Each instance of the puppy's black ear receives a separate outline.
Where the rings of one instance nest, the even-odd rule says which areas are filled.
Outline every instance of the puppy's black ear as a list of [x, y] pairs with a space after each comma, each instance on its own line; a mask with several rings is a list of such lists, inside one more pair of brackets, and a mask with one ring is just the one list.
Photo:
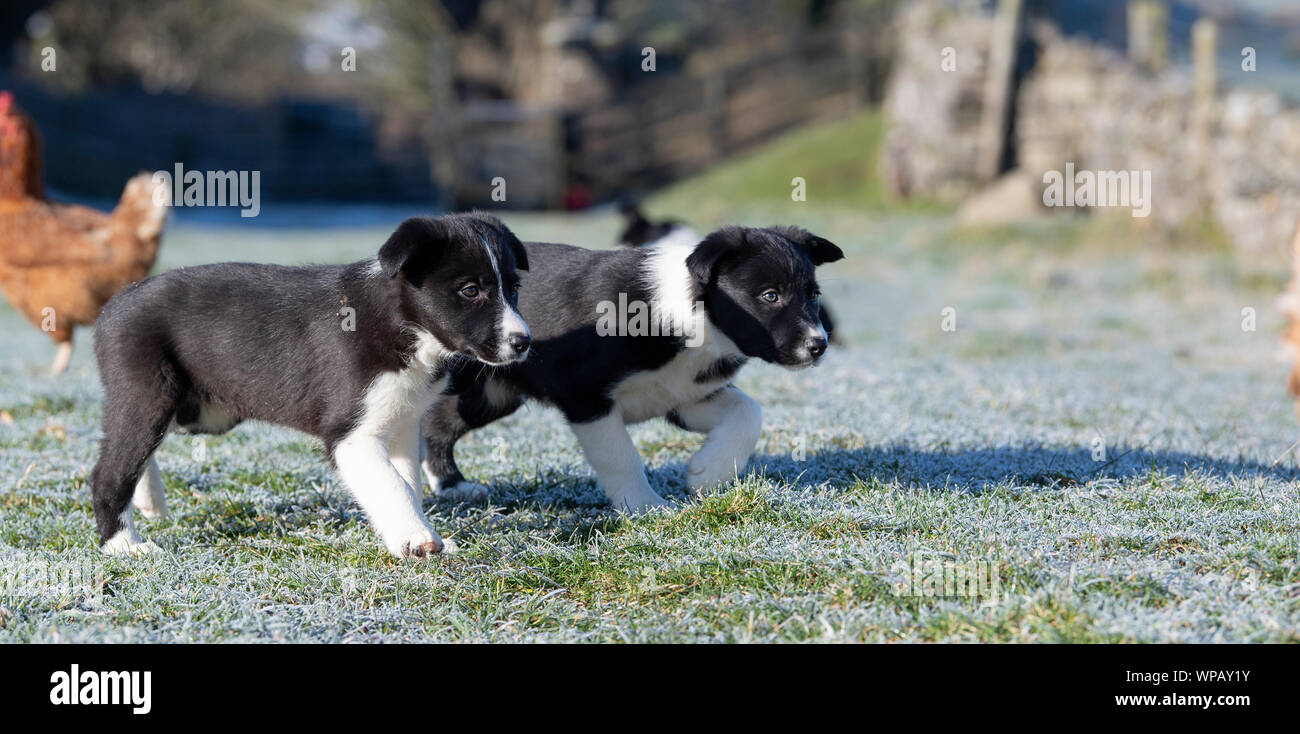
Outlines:
[[745, 228], [730, 226], [712, 232], [701, 242], [696, 247], [686, 260], [687, 269], [694, 280], [703, 285], [710, 283], [719, 264], [728, 256], [740, 250], [746, 243]]
[[515, 259], [515, 266], [517, 270], [527, 271], [529, 267], [527, 254], [525, 248], [517, 237], [511, 232], [507, 231], [507, 239], [509, 247]]
[[447, 239], [447, 230], [437, 219], [429, 217], [412, 217], [402, 222], [380, 249], [378, 259], [383, 272], [388, 278], [394, 278], [399, 273], [418, 262], [425, 264], [441, 248], [437, 247]]
[[803, 250], [816, 266], [840, 260], [844, 257], [842, 250], [837, 246], [829, 241], [796, 227], [774, 227], [774, 229]]

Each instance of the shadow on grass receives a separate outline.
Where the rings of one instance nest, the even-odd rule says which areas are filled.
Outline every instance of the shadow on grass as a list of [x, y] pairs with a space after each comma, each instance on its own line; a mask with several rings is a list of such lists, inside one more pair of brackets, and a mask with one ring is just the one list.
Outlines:
[[[1104, 457], [1096, 460], [1089, 448], [1033, 446], [936, 451], [897, 445], [856, 449], [835, 449], [809, 454], [803, 462], [780, 454], [757, 454], [750, 460], [746, 475], [758, 474], [803, 490], [826, 484], [843, 487], [863, 481], [876, 481], [932, 491], [977, 492], [1008, 486], [1032, 489], [1060, 489], [1106, 479], [1117, 481], [1146, 476], [1181, 477], [1193, 475], [1222, 479], [1262, 478], [1277, 481], [1300, 480], [1300, 468], [1285, 465], [1271, 466], [1247, 458], [1226, 459], [1186, 452], [1107, 446]], [[570, 518], [571, 523], [559, 523], [577, 531], [607, 530], [618, 522], [592, 477], [549, 473], [540, 481], [494, 486], [493, 503], [504, 516], [524, 510]], [[664, 498], [681, 502], [693, 496], [685, 484], [686, 462], [673, 461], [646, 468], [651, 484]]]
[[[747, 471], [806, 490], [828, 483], [843, 488], [867, 480], [932, 491], [973, 492], [1008, 486], [1032, 489], [1061, 489], [1103, 479], [1119, 481], [1146, 476], [1179, 477], [1194, 475], [1222, 479], [1262, 478], [1279, 482], [1300, 479], [1300, 467], [1282, 465], [1274, 466], [1243, 458], [1227, 459], [1176, 451], [1154, 451], [1131, 447], [1108, 447], [1104, 459], [1096, 460], [1087, 448], [1031, 446], [939, 451], [899, 445], [813, 452], [802, 461], [778, 454], [756, 454]], [[542, 516], [540, 524], [535, 517], [527, 523], [554, 542], [585, 543], [598, 533], [616, 533], [627, 518], [614, 513], [591, 477], [548, 471], [535, 482], [505, 482], [494, 487], [491, 516], [508, 518], [524, 510]], [[246, 501], [227, 501], [198, 509], [184, 517], [192, 543], [258, 535], [279, 536], [322, 520], [317, 515], [301, 515], [301, 499], [262, 509]], [[454, 530], [462, 539], [497, 532], [473, 517], [482, 506], [440, 501], [426, 496], [425, 503], [445, 519], [461, 517], [460, 527]], [[679, 461], [661, 464], [647, 471], [652, 485], [665, 496], [680, 503], [692, 497], [685, 485], [686, 463]], [[362, 516], [352, 502], [334, 503], [321, 498], [321, 506], [332, 509], [326, 524], [340, 529]]]
[[1279, 481], [1293, 481], [1300, 477], [1300, 468], [1281, 464], [1274, 466], [1245, 458], [1227, 459], [1180, 451], [1150, 450], [1138, 447], [1107, 447], [1099, 458], [1088, 448], [1032, 446], [935, 451], [899, 445], [856, 449], [838, 449], [809, 454], [805, 460], [797, 461], [788, 455], [759, 454], [750, 461], [750, 470], [800, 487], [870, 480], [933, 490], [976, 492], [999, 486], [1061, 488], [1103, 479], [1120, 481], [1141, 476], [1183, 476], [1196, 475], [1222, 479], [1262, 478]]

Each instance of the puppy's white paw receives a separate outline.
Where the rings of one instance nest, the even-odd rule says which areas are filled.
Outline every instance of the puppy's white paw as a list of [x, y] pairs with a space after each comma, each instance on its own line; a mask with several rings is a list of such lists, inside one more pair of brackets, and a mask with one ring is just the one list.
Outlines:
[[428, 483], [431, 492], [436, 498], [457, 502], [480, 502], [486, 500], [489, 494], [489, 490], [486, 486], [461, 479], [449, 484], [444, 477], [440, 477], [432, 472], [427, 461], [422, 463], [422, 470]]
[[615, 508], [632, 515], [644, 514], [657, 508], [671, 507], [672, 503], [663, 498], [652, 490], [648, 489], [633, 496], [625, 496], [613, 502]]
[[101, 551], [108, 555], [134, 557], [138, 558], [157, 553], [162, 553], [162, 549], [151, 541], [143, 541], [137, 537], [132, 538], [123, 533], [119, 533], [101, 546]]
[[688, 486], [697, 497], [714, 492], [731, 483], [737, 476], [735, 465], [716, 463], [711, 465], [693, 460], [688, 467], [687, 478]]
[[386, 546], [391, 554], [398, 558], [413, 560], [419, 560], [443, 553], [446, 549], [447, 543], [440, 538], [436, 532], [429, 528], [420, 528], [409, 532], [397, 535], [391, 540], [386, 542]]
[[437, 498], [457, 502], [483, 502], [489, 497], [489, 490], [487, 486], [467, 481], [462, 481], [449, 486], [434, 487], [433, 493]]

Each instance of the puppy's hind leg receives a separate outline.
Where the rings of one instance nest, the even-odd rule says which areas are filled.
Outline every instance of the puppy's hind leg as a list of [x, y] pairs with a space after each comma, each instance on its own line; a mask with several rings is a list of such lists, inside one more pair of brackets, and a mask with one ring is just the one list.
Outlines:
[[149, 519], [161, 519], [167, 516], [165, 498], [163, 493], [164, 487], [156, 456], [151, 456], [148, 461], [136, 484], [132, 499], [132, 505], [145, 517]]
[[499, 380], [490, 377], [464, 386], [459, 391], [439, 395], [423, 417], [420, 425], [424, 445], [422, 468], [433, 494], [441, 499], [456, 501], [481, 501], [488, 496], [488, 487], [467, 481], [456, 465], [454, 454], [455, 443], [466, 433], [513, 413], [522, 403], [522, 398]]
[[146, 396], [127, 386], [107, 385], [104, 421], [104, 437], [101, 443], [99, 458], [91, 474], [91, 484], [96, 520], [104, 553], [137, 555], [158, 550], [156, 545], [143, 541], [135, 530], [131, 503], [139, 485], [143, 484], [152, 504], [153, 481], [146, 475], [148, 470], [157, 471], [152, 465], [152, 455], [160, 444], [174, 413], [174, 400], [157, 386], [150, 386], [150, 393]]
[[699, 402], [673, 411], [668, 419], [688, 430], [707, 434], [704, 445], [688, 463], [688, 484], [697, 495], [734, 479], [747, 462], [761, 436], [762, 412], [758, 403], [733, 385], [728, 385]]

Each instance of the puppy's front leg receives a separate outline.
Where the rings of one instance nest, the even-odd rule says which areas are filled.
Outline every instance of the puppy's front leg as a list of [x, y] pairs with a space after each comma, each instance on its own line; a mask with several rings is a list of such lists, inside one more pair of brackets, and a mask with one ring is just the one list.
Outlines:
[[645, 474], [641, 458], [620, 416], [612, 413], [603, 418], [580, 424], [571, 424], [571, 428], [579, 441], [586, 459], [595, 471], [600, 485], [615, 508], [635, 512], [670, 504], [651, 489]]
[[419, 470], [420, 454], [420, 431], [418, 423], [411, 423], [396, 427], [393, 440], [389, 443], [388, 450], [390, 460], [396, 470], [413, 490], [418, 504], [422, 495]]
[[421, 557], [442, 552], [444, 542], [426, 521], [416, 492], [393, 464], [384, 440], [372, 435], [352, 435], [339, 442], [334, 451], [335, 461], [342, 479], [376, 529], [390, 553], [400, 558]]
[[761, 433], [762, 411], [758, 403], [733, 385], [728, 385], [700, 402], [673, 411], [678, 423], [689, 430], [708, 434], [703, 446], [688, 464], [688, 481], [691, 489], [698, 494], [733, 479], [748, 460], [756, 445]]

